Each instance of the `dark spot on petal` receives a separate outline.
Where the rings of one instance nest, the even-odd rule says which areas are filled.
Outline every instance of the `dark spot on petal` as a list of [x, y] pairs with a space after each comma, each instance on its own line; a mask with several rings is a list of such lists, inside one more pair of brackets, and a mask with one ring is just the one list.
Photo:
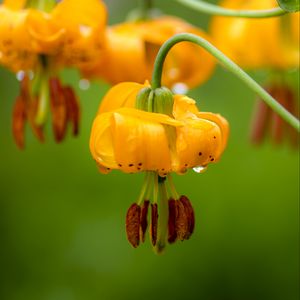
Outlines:
[[136, 169], [141, 170], [141, 168], [139, 167]]
[[201, 156], [202, 154], [202, 152], [199, 152], [198, 155]]
[[122, 164], [118, 164], [119, 167], [122, 167]]
[[139, 163], [138, 166], [142, 166], [142, 163]]
[[212, 137], [215, 139], [216, 139], [216, 136]]
[[130, 164], [127, 166], [132, 167], [134, 166], [134, 164]]
[[188, 165], [186, 162], [185, 166], [187, 167]]
[[214, 161], [214, 157], [213, 159], [212, 157], [210, 161]]

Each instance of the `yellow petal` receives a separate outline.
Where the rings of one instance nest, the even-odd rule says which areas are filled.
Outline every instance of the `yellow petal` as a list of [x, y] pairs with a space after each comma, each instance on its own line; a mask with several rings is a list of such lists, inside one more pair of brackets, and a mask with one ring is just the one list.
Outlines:
[[[287, 69], [293, 67], [298, 67], [299, 63], [299, 34], [297, 38], [293, 33], [294, 29], [299, 30], [299, 22], [294, 28], [294, 24], [299, 17], [299, 13], [293, 13], [282, 17], [259, 19], [230, 18], [222, 17], [213, 17], [211, 24], [211, 31], [217, 46], [227, 55], [242, 67], [251, 69], [264, 68], [271, 68]], [[221, 2], [221, 6], [229, 8], [250, 10], [269, 9], [279, 6], [275, 0], [252, 0], [246, 1], [226, 0]], [[293, 34], [286, 34], [286, 31], [291, 31]]]
[[174, 127], [183, 126], [184, 123], [173, 119], [166, 115], [146, 112], [130, 108], [121, 108], [111, 112], [103, 113], [98, 115], [93, 124], [90, 140], [90, 150], [97, 163], [104, 167], [111, 169], [119, 169], [125, 172], [137, 172], [145, 170], [159, 171], [161, 175], [171, 171], [171, 155], [169, 147], [169, 141], [166, 129], [166, 125]]
[[113, 115], [114, 123], [113, 130], [115, 155], [117, 163], [124, 172], [136, 172], [144, 170], [161, 171], [169, 171], [171, 167], [170, 155], [167, 136], [163, 125], [150, 119], [138, 118], [135, 116], [115, 112]]
[[173, 166], [173, 171], [180, 173], [184, 172], [185, 169], [194, 167], [199, 166], [205, 166], [210, 163], [214, 162], [219, 159], [221, 153], [220, 149], [223, 145], [222, 135], [220, 127], [214, 123], [210, 121], [204, 119], [192, 120], [191, 119], [186, 121], [186, 126], [180, 127], [177, 128], [177, 135], [176, 146], [179, 164]]
[[136, 97], [139, 91], [143, 88], [149, 86], [149, 82], [145, 82], [145, 84], [140, 84], [133, 82], [124, 82], [114, 86], [107, 92], [102, 101], [100, 105], [98, 110], [98, 114], [105, 112], [112, 111], [118, 108], [123, 107], [135, 107], [135, 105]]
[[106, 30], [106, 35], [107, 43], [103, 55], [95, 66], [89, 70], [84, 70], [84, 74], [90, 77], [101, 77], [109, 83], [114, 84], [126, 81], [132, 81], [140, 83], [144, 82], [150, 75], [147, 72], [146, 59], [145, 55], [144, 44], [138, 32], [135, 24], [127, 23], [116, 25], [111, 27]]
[[196, 101], [184, 95], [174, 95], [173, 100], [174, 98], [173, 115], [175, 119], [183, 119], [189, 117], [191, 118], [199, 112], [197, 107], [196, 105]]
[[198, 112], [197, 115], [200, 118], [208, 120], [213, 122], [218, 125], [221, 131], [222, 146], [221, 146], [220, 150], [220, 154], [224, 151], [225, 147], [226, 147], [229, 134], [229, 125], [226, 119], [223, 117], [221, 115], [208, 112]]
[[[211, 75], [215, 66], [215, 59], [205, 50], [198, 46], [188, 42], [181, 42], [173, 47], [166, 58], [162, 79], [163, 85], [170, 87], [177, 83], [183, 83], [189, 87], [194, 87], [206, 81]], [[148, 48], [152, 45], [156, 54], [159, 48], [167, 39], [176, 34], [185, 32], [192, 33], [210, 40], [207, 34], [201, 30], [193, 26], [178, 18], [167, 16], [162, 16], [162, 17], [146, 22], [141, 27], [142, 34], [145, 42], [148, 43]], [[149, 65], [151, 73], [154, 60]], [[155, 54], [151, 56], [155, 59]], [[151, 52], [151, 48], [147, 50]]]
[[5, 0], [1, 3], [8, 8], [12, 9], [13, 10], [18, 10], [22, 9], [25, 5], [27, 1], [25, 0]]
[[28, 12], [25, 10], [12, 10], [0, 5], [0, 63], [4, 65], [13, 71], [26, 70], [32, 69], [36, 62], [37, 56], [30, 51], [30, 41], [31, 41], [29, 33], [28, 33], [25, 25]]
[[98, 115], [95, 119], [93, 123], [90, 139], [90, 150], [94, 159], [97, 163], [105, 168], [116, 168], [116, 164], [114, 155], [113, 142], [113, 138], [111, 130], [111, 123], [112, 113], [103, 113], [105, 114]]
[[107, 15], [105, 4], [101, 1], [97, 0], [63, 0], [55, 6], [52, 12], [52, 16], [58, 20], [60, 20], [61, 24], [65, 27], [72, 29], [80, 30], [80, 26], [96, 27], [100, 26], [100, 25], [104, 27], [106, 23]]
[[65, 29], [61, 27], [61, 25], [55, 20], [54, 20], [50, 14], [41, 11], [30, 9], [26, 22], [26, 24], [28, 31], [32, 38], [31, 43], [32, 51], [36, 52], [40, 54], [52, 54], [58, 51], [62, 45], [63, 38], [65, 33]]
[[107, 18], [106, 8], [103, 2], [98, 0], [81, 0], [77, 1], [69, 0], [65, 0], [58, 3], [52, 12], [52, 16], [65, 30], [65, 42], [57, 59], [58, 63], [66, 65], [75, 66], [82, 68], [90, 68], [95, 63], [97, 59], [103, 55], [103, 49], [106, 42], [105, 39], [104, 34]]

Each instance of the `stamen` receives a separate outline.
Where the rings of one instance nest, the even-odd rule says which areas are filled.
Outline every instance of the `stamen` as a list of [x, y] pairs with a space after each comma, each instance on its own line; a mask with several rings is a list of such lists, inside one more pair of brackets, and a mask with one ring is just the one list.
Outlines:
[[168, 178], [169, 187], [171, 192], [172, 198], [175, 199], [179, 199], [179, 195], [176, 190], [171, 174], [168, 174], [167, 178]]
[[157, 238], [157, 233], [158, 217], [158, 213], [157, 204], [155, 203], [153, 204], [151, 204], [151, 220], [150, 233], [151, 241], [153, 246], [156, 246]]
[[178, 201], [176, 201], [176, 221], [175, 226], [178, 239], [182, 241], [187, 238], [186, 237], [188, 232], [188, 217], [186, 213], [185, 208], [182, 202]]
[[[142, 187], [137, 203], [138, 205], [142, 205], [140, 204], [145, 200], [145, 196], [144, 198], [147, 189], [149, 186], [149, 181], [151, 180], [150, 173], [151, 172], [146, 172], [143, 183]], [[147, 199], [149, 199], [148, 196]]]
[[136, 248], [139, 244], [140, 239], [139, 236], [140, 228], [140, 224], [141, 208], [138, 204], [134, 203], [130, 207], [127, 212], [126, 219], [126, 231], [128, 240], [133, 247]]
[[194, 209], [193, 208], [190, 201], [189, 200], [186, 196], [182, 195], [179, 200], [184, 206], [187, 217], [188, 223], [188, 228], [187, 232], [185, 236], [185, 239], [189, 239], [189, 238], [193, 232], [194, 231], [195, 221]]

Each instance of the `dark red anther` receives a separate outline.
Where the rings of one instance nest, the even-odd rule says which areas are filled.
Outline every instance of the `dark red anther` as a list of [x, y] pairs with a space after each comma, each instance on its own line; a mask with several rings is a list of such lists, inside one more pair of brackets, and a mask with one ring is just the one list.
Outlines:
[[140, 239], [143, 243], [145, 240], [145, 234], [147, 229], [148, 223], [147, 219], [148, 215], [148, 211], [149, 203], [151, 203], [147, 200], [145, 200], [141, 208], [140, 228]]
[[271, 114], [271, 110], [267, 104], [263, 101], [259, 99], [256, 104], [256, 107], [255, 107], [253, 119], [251, 127], [250, 137], [251, 141], [255, 144], [260, 144], [264, 139], [266, 135], [269, 123], [270, 116]]
[[24, 98], [21, 96], [17, 97], [17, 98], [13, 108], [12, 121], [12, 130], [14, 139], [16, 144], [20, 149], [24, 149], [25, 145], [25, 139], [24, 134], [25, 136], [25, 125], [27, 117], [26, 114], [26, 104]]
[[67, 107], [62, 87], [59, 80], [56, 78], [52, 78], [49, 80], [50, 90], [50, 106], [52, 114], [52, 124], [54, 135], [56, 142], [61, 142], [64, 138], [66, 133], [67, 123]]
[[155, 246], [157, 241], [157, 237], [158, 219], [158, 210], [156, 202], [155, 204], [151, 204], [151, 219], [150, 234], [152, 245]]
[[79, 130], [80, 108], [79, 103], [73, 90], [70, 86], [65, 86], [67, 87], [63, 87], [63, 91], [67, 107], [67, 117], [70, 122], [71, 122], [72, 126], [72, 132], [74, 136], [78, 136]]
[[176, 202], [175, 200], [176, 206], [176, 220], [175, 227], [177, 235], [177, 238], [182, 241], [187, 238], [186, 237], [188, 232], [188, 217], [186, 213], [185, 208], [182, 202], [177, 200]]
[[186, 196], [182, 195], [179, 201], [184, 205], [186, 216], [187, 214], [188, 225], [187, 232], [185, 236], [185, 239], [189, 239], [194, 230], [195, 224], [195, 217], [194, 210], [189, 200]]
[[[276, 112], [272, 111], [271, 124], [271, 136], [273, 143], [278, 144], [279, 144], [283, 141], [284, 133], [284, 121]], [[270, 93], [277, 101], [280, 104], [284, 107], [286, 107], [287, 101], [286, 96], [285, 87], [275, 86], [271, 89]]]
[[168, 202], [168, 208], [169, 212], [168, 221], [168, 242], [171, 243], [175, 242], [177, 237], [176, 228], [176, 217], [177, 213], [176, 202], [174, 199], [170, 199]]
[[126, 219], [126, 232], [128, 240], [133, 247], [136, 248], [139, 244], [140, 240], [139, 235], [140, 228], [140, 224], [141, 208], [138, 204], [134, 203], [130, 207], [127, 212]]
[[[286, 109], [293, 115], [299, 119], [299, 112], [300, 114], [299, 108], [299, 104], [296, 99], [296, 94], [291, 88], [287, 88], [289, 89], [286, 89]], [[285, 128], [287, 132], [291, 145], [296, 149], [298, 149], [299, 145], [299, 135], [296, 129], [294, 128], [289, 124], [285, 122]]]

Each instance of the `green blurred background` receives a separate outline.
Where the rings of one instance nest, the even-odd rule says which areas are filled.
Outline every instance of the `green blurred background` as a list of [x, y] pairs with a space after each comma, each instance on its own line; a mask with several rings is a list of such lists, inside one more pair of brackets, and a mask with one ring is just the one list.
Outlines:
[[[251, 116], [254, 95], [236, 78], [219, 67], [212, 79], [200, 88], [191, 91], [190, 95], [196, 98], [201, 109], [221, 113], [231, 122], [231, 134], [228, 147], [220, 163], [210, 167], [207, 173], [197, 174], [191, 171], [186, 176], [175, 176], [178, 192], [188, 195], [192, 201], [196, 212], [196, 231], [189, 241], [169, 246], [163, 256], [154, 255], [148, 241], [137, 249], [133, 249], [126, 240], [124, 225], [127, 208], [137, 198], [143, 175], [127, 175], [116, 172], [106, 175], [99, 174], [88, 150], [89, 130], [100, 100], [109, 87], [104, 83], [94, 82], [86, 92], [78, 88], [79, 75], [71, 70], [63, 73], [64, 82], [70, 82], [75, 86], [81, 100], [82, 112], [81, 133], [79, 138], [75, 139], [69, 136], [64, 143], [57, 145], [53, 142], [51, 127], [47, 129], [47, 141], [43, 146], [37, 142], [28, 128], [26, 151], [19, 151], [14, 144], [11, 133], [11, 113], [14, 100], [18, 93], [18, 83], [14, 75], [0, 68], [0, 267], [1, 273], [0, 300], [34, 300], [189, 299], [218, 300], [298, 300], [298, 261], [299, 242], [298, 238], [299, 186], [298, 152], [286, 146], [277, 147], [267, 144], [258, 148], [250, 145], [248, 141], [249, 120]], [[156, 1], [158, 6], [166, 13], [178, 15], [197, 25], [207, 28], [209, 17], [199, 14], [170, 1]], [[127, 13], [136, 6], [136, 1], [107, 1], [110, 15], [110, 23], [122, 21]]]

